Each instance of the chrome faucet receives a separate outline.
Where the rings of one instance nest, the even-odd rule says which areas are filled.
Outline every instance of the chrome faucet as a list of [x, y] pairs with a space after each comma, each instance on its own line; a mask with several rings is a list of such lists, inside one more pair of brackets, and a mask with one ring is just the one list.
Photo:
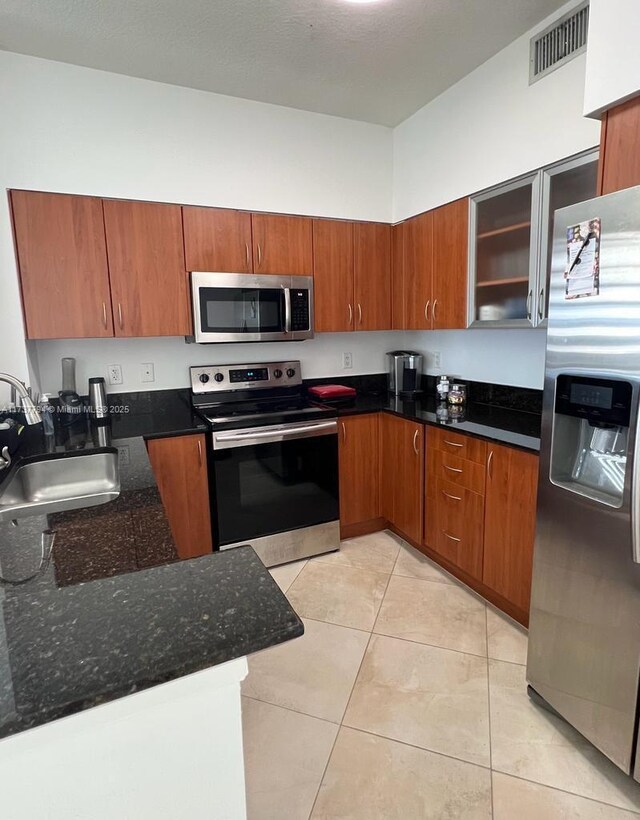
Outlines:
[[27, 425], [33, 425], [41, 422], [42, 418], [40, 413], [35, 406], [24, 384], [19, 380], [9, 374], [0, 372], [0, 382], [5, 382], [11, 386], [21, 398], [22, 409], [24, 413]]

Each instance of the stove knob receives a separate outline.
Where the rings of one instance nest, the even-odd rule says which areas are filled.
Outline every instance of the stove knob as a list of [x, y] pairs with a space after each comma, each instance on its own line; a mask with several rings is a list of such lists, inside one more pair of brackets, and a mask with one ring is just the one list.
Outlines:
[[219, 383], [223, 381], [224, 379], [224, 375], [221, 373], [216, 373], [214, 377], [215, 381]]
[[274, 378], [278, 379], [282, 377], [283, 374], [281, 369], [275, 369], [273, 372], [273, 374]]
[[200, 383], [201, 381], [204, 385], [205, 384], [209, 381], [209, 375], [208, 375], [205, 373], [204, 373], [199, 376]]
[[296, 372], [293, 368], [288, 368], [286, 372], [287, 377], [292, 378], [295, 376]]

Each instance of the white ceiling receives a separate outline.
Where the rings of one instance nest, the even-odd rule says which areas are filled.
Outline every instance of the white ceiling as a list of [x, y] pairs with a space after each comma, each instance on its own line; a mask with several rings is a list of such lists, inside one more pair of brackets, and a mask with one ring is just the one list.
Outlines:
[[0, 0], [0, 49], [7, 50], [188, 87], [392, 126], [396, 125], [563, 4], [563, 0], [377, 0], [368, 4], [341, 0]]

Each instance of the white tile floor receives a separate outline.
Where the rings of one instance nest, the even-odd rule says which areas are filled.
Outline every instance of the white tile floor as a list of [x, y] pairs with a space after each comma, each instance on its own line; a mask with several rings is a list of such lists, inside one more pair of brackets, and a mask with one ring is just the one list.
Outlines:
[[274, 569], [271, 573], [305, 623], [305, 636], [249, 658], [250, 673], [243, 685], [243, 711], [249, 820], [411, 820], [473, 818], [504, 820], [620, 820], [640, 815], [640, 787], [624, 775], [566, 724], [528, 701], [525, 682], [526, 632], [392, 534], [379, 533], [344, 542], [339, 553]]

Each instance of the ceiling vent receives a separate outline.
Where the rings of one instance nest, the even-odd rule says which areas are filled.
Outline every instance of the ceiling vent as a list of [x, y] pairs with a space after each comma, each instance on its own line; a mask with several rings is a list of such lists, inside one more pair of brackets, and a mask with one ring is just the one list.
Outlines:
[[530, 40], [530, 67], [529, 84], [535, 82], [571, 60], [586, 50], [588, 30], [589, 12], [589, 4], [588, 0], [570, 12], [564, 15]]

